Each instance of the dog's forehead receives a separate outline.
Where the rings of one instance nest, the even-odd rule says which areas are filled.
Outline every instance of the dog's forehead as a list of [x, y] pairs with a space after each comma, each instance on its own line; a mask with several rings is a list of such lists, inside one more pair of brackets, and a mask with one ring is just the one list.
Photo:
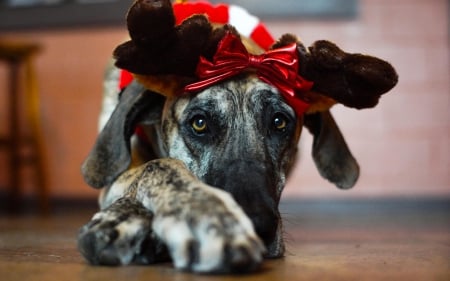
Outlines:
[[256, 77], [251, 76], [249, 77], [241, 77], [236, 79], [232, 79], [216, 85], [204, 90], [191, 98], [188, 108], [189, 107], [208, 109], [224, 113], [231, 112], [238, 110], [240, 111], [244, 110], [256, 113], [262, 113], [267, 106], [280, 107], [284, 108], [286, 111], [294, 113], [291, 107], [285, 103], [278, 90], [278, 89], [262, 81]]

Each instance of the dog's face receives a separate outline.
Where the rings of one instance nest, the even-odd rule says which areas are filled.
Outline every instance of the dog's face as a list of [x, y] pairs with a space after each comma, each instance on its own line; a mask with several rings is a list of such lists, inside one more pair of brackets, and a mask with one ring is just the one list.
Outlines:
[[278, 204], [286, 177], [293, 163], [301, 130], [301, 124], [292, 108], [284, 102], [277, 89], [254, 77], [240, 77], [211, 87], [195, 95], [186, 95], [168, 100], [163, 111], [161, 131], [164, 146], [168, 156], [182, 160], [195, 175], [208, 184], [229, 191], [254, 223], [257, 232], [265, 243], [272, 255], [280, 255], [281, 225]]
[[[306, 126], [314, 137], [312, 153], [316, 165], [321, 175], [341, 188], [351, 188], [355, 183], [359, 174], [358, 164], [353, 157], [331, 115], [328, 111], [297, 117], [293, 110], [283, 99], [277, 89], [252, 76], [241, 76], [213, 86], [196, 94], [189, 94], [167, 98], [148, 91], [138, 83], [134, 82], [125, 89], [115, 110], [98, 137], [95, 145], [82, 167], [83, 174], [86, 182], [92, 186], [99, 188], [110, 185], [125, 171], [133, 166], [132, 155], [139, 154], [143, 151], [152, 153], [140, 156], [144, 162], [160, 157], [171, 157], [179, 159], [199, 178], [209, 185], [228, 191], [247, 214], [253, 222], [257, 233], [265, 243], [268, 257], [280, 257], [284, 252], [281, 221], [278, 205], [286, 178], [294, 162], [302, 126]], [[150, 141], [145, 150], [140, 146], [133, 148], [129, 143], [137, 125], [144, 129]]]

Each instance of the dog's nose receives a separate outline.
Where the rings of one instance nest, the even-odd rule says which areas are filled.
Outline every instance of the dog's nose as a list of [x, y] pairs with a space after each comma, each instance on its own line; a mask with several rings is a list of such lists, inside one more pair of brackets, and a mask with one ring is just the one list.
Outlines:
[[270, 180], [270, 176], [262, 164], [253, 161], [239, 160], [224, 162], [225, 169], [220, 169], [220, 172], [211, 171], [205, 179], [206, 183], [229, 192], [251, 220], [259, 237], [263, 240], [266, 245], [271, 244], [275, 238], [279, 222], [278, 203], [275, 190], [275, 183]]

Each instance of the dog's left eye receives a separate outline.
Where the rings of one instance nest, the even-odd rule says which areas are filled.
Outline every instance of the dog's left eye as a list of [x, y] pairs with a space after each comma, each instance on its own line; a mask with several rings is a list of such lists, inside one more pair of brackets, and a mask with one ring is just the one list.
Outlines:
[[208, 128], [206, 118], [202, 116], [195, 116], [192, 120], [192, 121], [191, 125], [194, 131], [198, 134], [202, 134], [206, 132]]
[[272, 125], [274, 130], [281, 132], [283, 132], [286, 130], [288, 123], [288, 121], [286, 117], [281, 114], [276, 114], [273, 118]]

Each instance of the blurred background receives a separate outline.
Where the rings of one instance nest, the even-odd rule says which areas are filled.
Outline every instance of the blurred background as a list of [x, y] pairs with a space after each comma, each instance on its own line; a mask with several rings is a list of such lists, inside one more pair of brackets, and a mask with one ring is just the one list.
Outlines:
[[[310, 156], [312, 139], [307, 131], [303, 132], [300, 148], [301, 156], [284, 192], [284, 199], [333, 199], [410, 198], [450, 198], [450, 177], [449, 0], [361, 0], [343, 1], [294, 1], [278, 2], [280, 9], [256, 10], [264, 6], [261, 1], [235, 1], [251, 10], [256, 2], [255, 10], [276, 38], [285, 33], [297, 34], [307, 46], [320, 39], [331, 40], [348, 52], [367, 53], [384, 59], [392, 63], [399, 74], [399, 84], [381, 100], [380, 104], [374, 109], [359, 111], [336, 106], [332, 112], [361, 168], [359, 183], [350, 191], [341, 191], [320, 177]], [[93, 145], [97, 134], [97, 120], [101, 105], [103, 72], [114, 47], [126, 39], [125, 12], [131, 1], [66, 1], [10, 0], [0, 2], [0, 42], [25, 42], [39, 45], [40, 49], [33, 61], [39, 89], [40, 113], [48, 190], [52, 199], [94, 200], [99, 192], [87, 186], [82, 179], [79, 167]], [[9, 64], [2, 60], [0, 64], [0, 138], [7, 138], [9, 133], [10, 113]], [[6, 204], [6, 195], [10, 189], [9, 148], [2, 145], [0, 152], [0, 205]], [[19, 190], [25, 197], [34, 198], [38, 192], [29, 168], [16, 167], [23, 182]], [[22, 118], [23, 127], [26, 133], [27, 124]], [[313, 2], [317, 5], [303, 4]]]

